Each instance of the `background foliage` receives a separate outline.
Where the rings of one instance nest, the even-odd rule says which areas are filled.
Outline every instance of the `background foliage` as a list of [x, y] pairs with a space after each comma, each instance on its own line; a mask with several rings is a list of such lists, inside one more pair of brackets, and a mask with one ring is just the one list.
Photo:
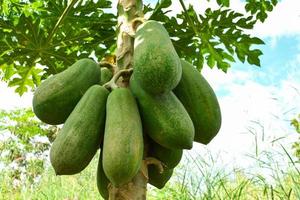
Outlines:
[[35, 117], [31, 109], [16, 109], [18, 110], [8, 111], [0, 110], [0, 171], [13, 179], [13, 185], [19, 185], [25, 179], [31, 183], [35, 182], [40, 176], [44, 172], [46, 160], [48, 160], [48, 151], [58, 129], [56, 126], [50, 126], [43, 123]]
[[[41, 80], [46, 78], [63, 70], [80, 58], [89, 57], [97, 58], [97, 62], [106, 55], [114, 53], [116, 46], [116, 14], [111, 7], [111, 1], [107, 0], [86, 1], [82, 0], [27, 0], [0, 0], [0, 69], [1, 73], [0, 77], [12, 87], [16, 87], [16, 92], [21, 95], [30, 89], [40, 84]], [[197, 13], [192, 5], [185, 5], [183, 0], [176, 1], [166, 0], [160, 0], [154, 6], [144, 5], [144, 14], [148, 13], [151, 19], [163, 22], [168, 31], [179, 56], [188, 60], [201, 69], [205, 62], [211, 67], [216, 66], [226, 73], [232, 61], [238, 60], [259, 66], [260, 62], [259, 57], [262, 53], [259, 49], [255, 49], [253, 45], [264, 44], [261, 39], [249, 35], [245, 31], [253, 28], [254, 24], [259, 21], [263, 22], [267, 16], [267, 12], [272, 11], [273, 7], [277, 4], [277, 0], [246, 0], [245, 5], [246, 16], [229, 8], [230, 0], [217, 0], [219, 7], [216, 11], [209, 8], [203, 13]], [[171, 3], [180, 3], [182, 10], [177, 16], [169, 16]]]

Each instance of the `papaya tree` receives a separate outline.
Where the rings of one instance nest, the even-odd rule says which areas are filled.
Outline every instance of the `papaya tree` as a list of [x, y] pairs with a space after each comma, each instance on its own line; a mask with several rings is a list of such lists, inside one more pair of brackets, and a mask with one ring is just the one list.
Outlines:
[[[50, 155], [52, 164], [58, 175], [77, 173], [84, 169], [99, 147], [103, 150], [99, 159], [98, 174], [98, 186], [100, 194], [106, 199], [146, 199], [147, 182], [161, 189], [171, 176], [174, 168], [181, 159], [183, 149], [191, 149], [193, 141], [208, 144], [217, 133], [221, 125], [221, 112], [215, 95], [209, 84], [199, 72], [205, 64], [227, 72], [231, 63], [237, 60], [259, 66], [262, 53], [255, 45], [265, 44], [260, 38], [250, 35], [247, 31], [252, 29], [257, 22], [264, 22], [267, 17], [267, 13], [273, 10], [278, 0], [245, 0], [245, 12], [241, 13], [231, 9], [229, 0], [216, 0], [218, 9], [207, 8], [203, 13], [183, 1], [159, 0], [146, 5], [140, 0], [121, 0], [114, 2], [107, 0], [86, 1], [82, 0], [1, 0], [0, 5], [0, 62], [1, 78], [20, 95], [30, 90], [34, 90], [33, 109], [38, 118], [49, 124], [64, 124], [53, 145]], [[171, 9], [172, 4], [177, 4], [182, 9], [175, 14]], [[77, 146], [84, 147], [78, 150]]]

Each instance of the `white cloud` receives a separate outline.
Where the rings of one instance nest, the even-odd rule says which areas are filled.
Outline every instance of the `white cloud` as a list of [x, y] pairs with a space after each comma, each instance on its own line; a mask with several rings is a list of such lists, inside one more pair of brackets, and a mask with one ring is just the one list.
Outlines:
[[283, 0], [278, 3], [278, 4], [274, 9], [269, 15], [266, 21], [262, 24], [263, 23], [258, 23], [255, 27], [253, 34], [257, 35], [261, 37], [275, 37], [295, 35], [300, 35], [300, 5], [299, 1], [295, 0]]

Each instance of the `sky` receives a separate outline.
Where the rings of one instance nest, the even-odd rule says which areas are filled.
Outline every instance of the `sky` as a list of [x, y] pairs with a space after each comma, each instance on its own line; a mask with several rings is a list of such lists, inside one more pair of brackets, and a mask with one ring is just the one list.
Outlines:
[[[252, 66], [238, 62], [234, 63], [227, 74], [215, 69], [212, 70], [207, 67], [202, 72], [215, 90], [219, 100], [223, 118], [221, 130], [211, 143], [206, 147], [197, 144], [199, 152], [207, 150], [214, 152], [221, 152], [221, 162], [247, 166], [251, 160], [245, 159], [245, 155], [255, 155], [256, 146], [259, 154], [265, 151], [282, 151], [281, 144], [287, 147], [291, 147], [291, 144], [299, 138], [289, 121], [300, 113], [300, 8], [300, 2], [295, 0], [281, 0], [264, 24], [257, 25], [250, 33], [263, 39], [266, 44], [259, 48], [265, 53], [261, 58], [261, 67]], [[235, 0], [231, 4], [235, 10], [241, 10], [241, 1]], [[289, 152], [292, 153], [291, 148]]]
[[[244, 63], [237, 62], [232, 64], [232, 66], [226, 74], [220, 70], [204, 67], [202, 73], [209, 82], [215, 91], [219, 100], [222, 113], [222, 126], [219, 133], [208, 146], [197, 144], [194, 145], [194, 149], [188, 153], [206, 155], [208, 151], [220, 156], [220, 162], [229, 163], [245, 166], [249, 165], [249, 160], [245, 159], [245, 155], [255, 154], [255, 150], [262, 152], [266, 150], [280, 150], [280, 144], [291, 146], [292, 142], [297, 140], [298, 136], [290, 124], [290, 120], [295, 117], [300, 113], [300, 4], [298, 0], [282, 0], [278, 4], [265, 23], [257, 25], [250, 33], [263, 39], [266, 44], [260, 47], [264, 54], [261, 58], [261, 67], [252, 66]], [[12, 109], [18, 107], [31, 107], [32, 94], [28, 93], [20, 97], [15, 93], [12, 88], [7, 88], [6, 83], [0, 82], [0, 109]], [[215, 7], [214, 1], [209, 2], [196, 0], [185, 0], [186, 4], [192, 3], [198, 11], [202, 12], [206, 6]], [[239, 0], [231, 0], [231, 7], [238, 11], [243, 12], [243, 3]], [[176, 3], [172, 7], [174, 13], [178, 12], [181, 8]]]

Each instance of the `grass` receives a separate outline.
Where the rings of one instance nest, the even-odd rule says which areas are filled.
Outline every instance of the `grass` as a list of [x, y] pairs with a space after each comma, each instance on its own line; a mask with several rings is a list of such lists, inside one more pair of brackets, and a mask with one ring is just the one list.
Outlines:
[[[264, 199], [269, 200], [289, 200], [300, 199], [300, 175], [296, 164], [286, 150], [283, 147], [283, 152], [290, 164], [285, 171], [280, 166], [280, 160], [275, 160], [269, 155], [268, 162], [264, 161], [262, 165], [260, 158], [251, 158], [256, 160], [261, 169], [267, 169], [271, 172], [268, 177], [263, 172], [252, 173], [245, 169], [236, 169], [230, 170], [225, 167], [216, 166], [215, 159], [212, 155], [208, 159], [198, 155], [192, 155], [185, 152], [185, 158], [176, 169], [174, 175], [166, 186], [161, 190], [148, 186], [148, 200], [163, 200], [167, 199], [174, 200], [248, 200], [256, 199], [259, 200]], [[43, 174], [39, 182], [32, 185], [29, 181], [25, 181], [20, 187], [13, 187], [13, 179], [0, 172], [0, 199], [9, 200], [11, 199], [16, 200], [76, 200], [87, 199], [101, 199], [96, 187], [96, 173], [97, 161], [96, 156], [89, 166], [81, 174], [70, 176], [55, 176], [54, 172], [50, 166]]]
[[90, 165], [81, 173], [76, 175], [70, 176], [56, 176], [53, 169], [50, 166], [42, 175], [40, 181], [36, 184], [32, 184], [27, 181], [19, 187], [14, 188], [12, 178], [9, 179], [2, 174], [0, 177], [1, 186], [0, 193], [0, 199], [27, 200], [61, 200], [94, 199], [101, 199], [97, 189], [96, 182], [96, 170], [97, 164], [95, 158]]
[[[179, 166], [177, 166], [171, 179], [165, 187], [161, 190], [149, 186], [147, 196], [148, 200], [252, 200], [296, 200], [300, 199], [300, 176], [299, 163], [294, 161], [294, 157], [289, 154], [290, 149], [288, 149], [278, 141], [274, 142], [272, 140], [272, 145], [277, 145], [277, 148], [271, 149], [269, 145], [265, 148], [258, 148], [258, 142], [255, 143], [255, 152], [251, 155], [247, 155], [241, 160], [251, 161], [252, 165], [246, 168], [236, 167], [231, 163], [226, 165], [221, 161], [222, 155], [212, 153], [205, 148], [200, 150], [201, 154], [198, 154], [193, 151], [185, 151], [184, 156]], [[98, 160], [98, 154], [83, 172], [79, 174], [71, 176], [56, 176], [51, 166], [45, 167], [42, 163], [38, 164], [39, 159], [33, 159], [18, 165], [28, 173], [18, 173], [1, 170], [1, 159], [0, 162], [0, 200], [80, 200], [101, 199], [96, 186], [96, 175]], [[14, 145], [3, 146], [2, 149], [14, 152], [20, 149], [18, 143], [13, 143]], [[43, 171], [40, 178], [36, 183], [32, 184], [33, 177], [27, 174], [38, 174]], [[20, 185], [16, 184], [19, 177], [22, 181]], [[36, 154], [32, 154], [31, 158], [36, 158]], [[0, 156], [3, 156], [2, 152], [0, 152]]]

